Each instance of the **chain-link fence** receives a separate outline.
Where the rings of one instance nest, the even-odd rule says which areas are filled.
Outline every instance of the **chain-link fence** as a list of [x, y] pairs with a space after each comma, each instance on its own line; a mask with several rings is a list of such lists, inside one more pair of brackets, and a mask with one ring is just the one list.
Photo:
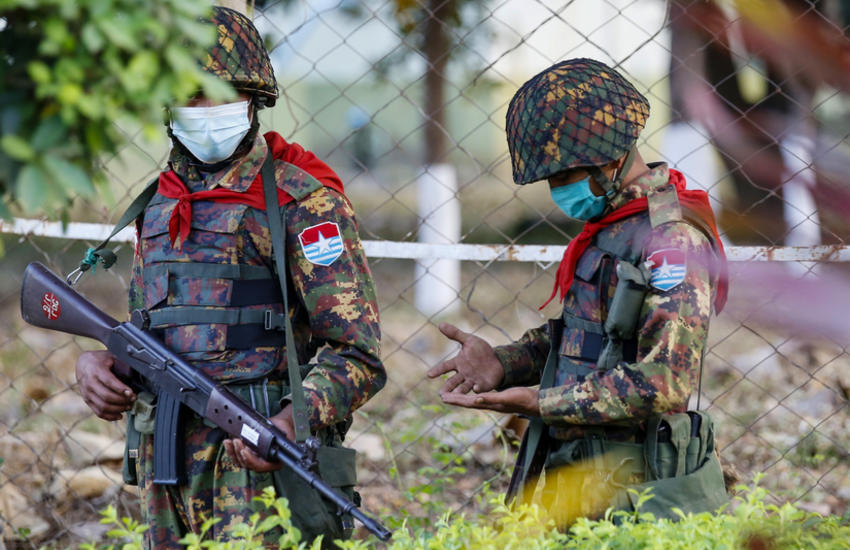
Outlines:
[[[557, 303], [537, 311], [551, 290], [562, 248], [579, 229], [552, 205], [545, 183], [518, 188], [512, 183], [503, 126], [508, 100], [522, 82], [554, 62], [571, 57], [594, 57], [619, 67], [651, 101], [652, 115], [638, 145], [647, 161], [666, 160], [710, 194], [732, 264], [730, 306], [712, 322], [700, 391], [691, 404], [712, 412], [719, 425], [718, 446], [723, 462], [746, 482], [758, 471], [777, 500], [791, 500], [818, 512], [843, 514], [850, 499], [850, 358], [847, 353], [848, 238], [846, 173], [850, 167], [846, 28], [850, 2], [835, 1], [487, 0], [350, 1], [307, 0], [258, 4], [253, 17], [269, 43], [282, 94], [277, 106], [262, 113], [262, 124], [318, 153], [341, 175], [356, 210], [379, 294], [388, 385], [358, 413], [347, 442], [359, 452], [359, 486], [367, 510], [425, 520], [445, 502], [453, 509], [474, 510], [484, 487], [505, 488], [522, 422], [515, 418], [444, 407], [425, 371], [457, 351], [435, 328], [446, 319], [499, 345], [559, 314]], [[30, 327], [19, 318], [19, 288], [25, 263], [38, 260], [67, 275], [107, 226], [130, 201], [166, 162], [167, 142], [146, 143], [141, 134], [123, 127], [129, 142], [117, 157], [103, 160], [113, 197], [75, 204], [71, 226], [21, 220], [5, 224], [0, 330], [0, 516], [6, 546], [68, 545], [102, 536], [97, 512], [112, 502], [122, 515], [138, 516], [136, 489], [121, 484], [122, 426], [97, 420], [75, 391], [74, 364], [78, 353], [97, 344]], [[117, 266], [84, 277], [77, 288], [114, 316], [124, 318], [132, 245], [119, 240]]]

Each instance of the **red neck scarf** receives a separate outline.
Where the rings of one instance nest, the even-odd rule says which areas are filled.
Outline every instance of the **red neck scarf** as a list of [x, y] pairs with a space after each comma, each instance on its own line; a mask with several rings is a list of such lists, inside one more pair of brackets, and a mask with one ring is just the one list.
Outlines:
[[[560, 290], [560, 297], [562, 302], [572, 283], [577, 262], [596, 234], [606, 227], [620, 220], [648, 210], [648, 201], [645, 196], [631, 201], [596, 222], [587, 222], [580, 233], [568, 244], [556, 274], [556, 280], [551, 296], [539, 309], [543, 309], [555, 296]], [[728, 292], [728, 273], [725, 253], [717, 229], [706, 191], [699, 190], [689, 190], [685, 188], [686, 182], [684, 176], [676, 170], [670, 169], [669, 183], [675, 187], [681, 205], [693, 213], [710, 228], [714, 236], [713, 244], [718, 254], [718, 282], [715, 294], [715, 312], [719, 313], [725, 305]]]
[[[160, 173], [157, 192], [166, 197], [179, 200], [169, 220], [169, 232], [173, 246], [179, 248], [188, 236], [191, 228], [192, 202], [201, 200], [217, 202], [245, 204], [264, 211], [266, 207], [263, 186], [262, 177], [259, 172], [251, 185], [243, 192], [227, 189], [221, 187], [190, 193], [180, 177], [172, 170]], [[277, 132], [267, 132], [264, 136], [273, 158], [295, 165], [314, 177], [324, 185], [344, 194], [343, 184], [335, 172], [314, 154], [295, 143], [287, 143]], [[277, 187], [279, 206], [294, 200], [289, 194]]]

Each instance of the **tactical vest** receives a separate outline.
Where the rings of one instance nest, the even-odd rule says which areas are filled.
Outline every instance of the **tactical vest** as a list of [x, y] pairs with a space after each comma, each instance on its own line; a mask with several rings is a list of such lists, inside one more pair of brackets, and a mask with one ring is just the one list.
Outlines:
[[580, 383], [587, 374], [596, 370], [604, 371], [614, 367], [621, 361], [632, 363], [636, 361], [638, 325], [641, 307], [649, 287], [649, 268], [641, 263], [645, 252], [644, 247], [652, 230], [666, 223], [686, 223], [697, 228], [712, 242], [711, 231], [687, 212], [683, 213], [672, 187], [665, 186], [648, 194], [649, 209], [603, 229], [598, 233], [577, 262], [573, 282], [565, 297], [562, 317], [564, 326], [558, 351], [559, 359], [553, 386]]
[[[249, 238], [249, 229], [244, 222], [249, 210], [262, 219], [267, 215], [244, 204], [206, 201], [195, 202], [192, 206], [191, 233], [179, 249], [172, 246], [168, 228], [169, 219], [178, 201], [156, 193], [146, 209], [139, 239], [142, 265], [144, 304], [150, 318], [150, 329], [158, 333], [169, 347], [195, 363], [209, 375], [221, 381], [234, 381], [283, 376], [285, 334], [280, 329], [283, 303], [279, 279]], [[299, 181], [296, 200], [321, 187], [320, 181], [307, 176], [312, 182]], [[309, 356], [307, 349], [299, 351], [298, 358]], [[291, 318], [298, 319], [297, 312], [290, 312]], [[290, 300], [290, 304], [299, 304], [298, 300]], [[296, 167], [288, 165], [286, 172]], [[285, 179], [281, 186], [287, 188]]]

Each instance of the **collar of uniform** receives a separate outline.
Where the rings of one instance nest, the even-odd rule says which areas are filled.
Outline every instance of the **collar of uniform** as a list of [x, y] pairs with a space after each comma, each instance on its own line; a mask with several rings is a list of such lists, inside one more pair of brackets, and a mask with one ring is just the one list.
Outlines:
[[191, 192], [219, 187], [236, 192], [245, 192], [257, 177], [268, 152], [268, 147], [262, 135], [258, 132], [251, 149], [239, 159], [214, 172], [206, 172], [198, 169], [196, 165], [192, 164], [188, 156], [173, 149], [169, 163], [170, 167], [182, 178]]
[[625, 184], [617, 194], [611, 199], [610, 210], [615, 210], [634, 200], [647, 196], [650, 191], [668, 184], [669, 178], [669, 168], [667, 164], [663, 162], [653, 163], [648, 165], [650, 170]]

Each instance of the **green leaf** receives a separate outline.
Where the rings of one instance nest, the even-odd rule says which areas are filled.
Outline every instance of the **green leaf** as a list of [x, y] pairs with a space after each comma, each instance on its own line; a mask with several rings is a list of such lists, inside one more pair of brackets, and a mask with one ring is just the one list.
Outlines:
[[97, 53], [104, 47], [105, 41], [103, 34], [94, 23], [89, 22], [84, 25], [81, 34], [82, 41], [86, 48], [92, 53]]
[[103, 117], [103, 104], [101, 98], [96, 95], [88, 93], [85, 93], [78, 97], [77, 106], [79, 111], [87, 117], [96, 120]]
[[44, 151], [57, 145], [65, 140], [67, 135], [67, 128], [58, 116], [52, 116], [42, 121], [37, 128], [33, 135], [31, 142], [32, 148], [39, 152]]
[[181, 47], [176, 44], [170, 44], [165, 51], [165, 57], [174, 72], [178, 73], [178, 76], [182, 76], [182, 72], [191, 74], [200, 70], [195, 59], [194, 59]]
[[51, 80], [51, 73], [50, 69], [46, 63], [37, 60], [30, 62], [27, 66], [28, 72], [33, 81], [37, 84], [48, 84]]
[[69, 191], [74, 192], [68, 194], [78, 194], [88, 197], [94, 195], [94, 187], [90, 178], [82, 169], [61, 157], [51, 156], [44, 157], [44, 165], [50, 178], [59, 186]]
[[57, 99], [62, 103], [66, 105], [75, 105], [84, 92], [78, 84], [67, 82], [61, 86], [57, 95]]
[[128, 23], [125, 18], [118, 17], [116, 18], [104, 18], [96, 21], [97, 26], [106, 36], [110, 42], [122, 49], [130, 51], [139, 50], [139, 45], [135, 38], [132, 27]]
[[236, 92], [230, 84], [215, 76], [205, 72], [201, 74], [201, 83], [204, 93], [207, 97], [216, 101], [231, 101], [236, 100], [237, 96]]
[[46, 39], [40, 44], [40, 53], [47, 55], [53, 55], [58, 54], [64, 50], [73, 49], [74, 39], [69, 33], [65, 21], [58, 17], [52, 17], [45, 21], [43, 25], [45, 37]]
[[149, 88], [151, 82], [156, 76], [159, 70], [159, 62], [156, 54], [150, 51], [144, 50], [133, 55], [127, 66], [126, 80], [125, 85], [130, 91], [141, 91]]
[[25, 140], [19, 136], [14, 134], [9, 134], [0, 138], [0, 146], [6, 154], [15, 159], [24, 162], [31, 162], [35, 157], [35, 152], [30, 144]]
[[26, 164], [19, 173], [16, 184], [16, 195], [25, 210], [32, 212], [36, 211], [42, 204], [48, 192], [48, 183], [47, 178], [43, 170], [38, 165], [32, 164]]

